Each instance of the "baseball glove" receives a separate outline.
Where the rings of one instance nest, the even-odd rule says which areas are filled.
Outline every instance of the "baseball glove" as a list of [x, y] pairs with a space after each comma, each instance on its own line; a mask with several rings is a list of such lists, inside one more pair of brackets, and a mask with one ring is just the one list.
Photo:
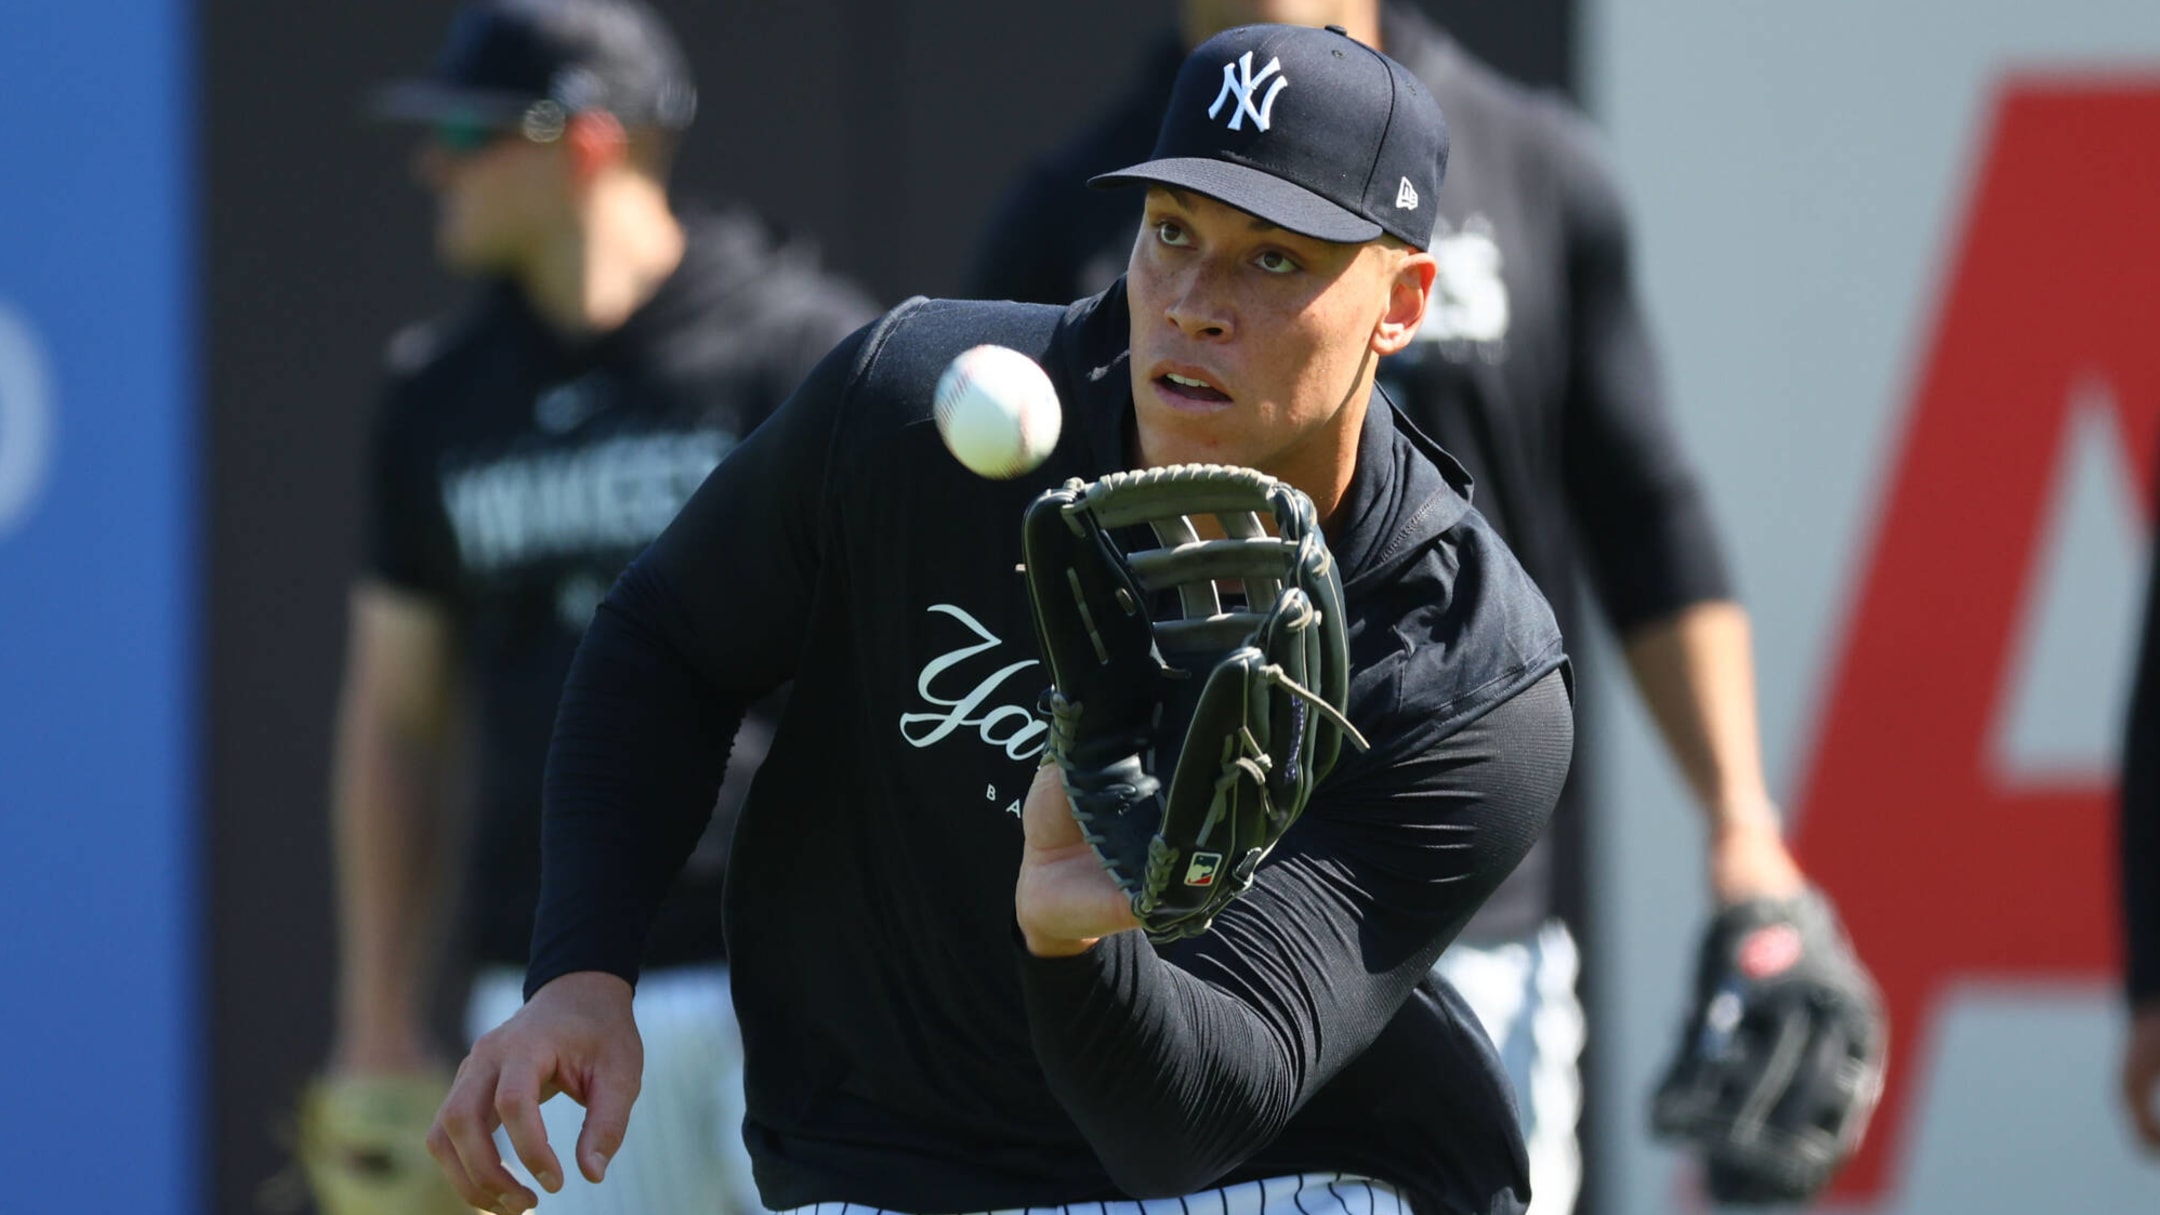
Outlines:
[[[1045, 761], [1058, 763], [1075, 819], [1152, 940], [1167, 941], [1201, 934], [1230, 901], [1250, 886], [1256, 867], [1301, 813], [1315, 785], [1331, 770], [1343, 739], [1366, 745], [1343, 714], [1349, 676], [1341, 584], [1309, 498], [1288, 484], [1251, 470], [1209, 464], [1111, 474], [1090, 484], [1074, 479], [1032, 502], [1024, 521], [1025, 566], [1038, 641], [1054, 683], [1044, 697], [1053, 723]], [[1202, 539], [1193, 517], [1214, 516], [1224, 538]], [[1262, 511], [1274, 522], [1274, 537], [1261, 526]]]
[[[317, 1078], [305, 1090], [290, 1140], [299, 1172], [321, 1215], [471, 1215], [471, 1208], [461, 1202], [425, 1147], [425, 1136], [436, 1112], [449, 1090], [449, 1077], [434, 1073]], [[305, 1202], [290, 1173], [264, 1186], [261, 1204], [271, 1210], [296, 1210]]]
[[1653, 1100], [1652, 1125], [1659, 1137], [1694, 1148], [1704, 1163], [1707, 1189], [1716, 1202], [1730, 1204], [1792, 1203], [1812, 1198], [1857, 1148], [1882, 1090], [1887, 1044], [1886, 1020], [1876, 986], [1852, 950], [1826, 897], [1812, 890], [1794, 899], [1749, 901], [1726, 908], [1712, 921], [1701, 948], [1693, 1009], [1684, 1023], [1678, 1051]]

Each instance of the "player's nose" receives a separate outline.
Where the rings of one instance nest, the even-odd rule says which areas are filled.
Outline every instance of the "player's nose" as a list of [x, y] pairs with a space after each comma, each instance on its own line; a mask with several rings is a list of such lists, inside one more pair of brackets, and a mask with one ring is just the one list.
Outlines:
[[1205, 263], [1192, 266], [1180, 275], [1169, 295], [1165, 310], [1166, 319], [1191, 339], [1225, 340], [1235, 332], [1235, 311], [1231, 304], [1225, 273]]

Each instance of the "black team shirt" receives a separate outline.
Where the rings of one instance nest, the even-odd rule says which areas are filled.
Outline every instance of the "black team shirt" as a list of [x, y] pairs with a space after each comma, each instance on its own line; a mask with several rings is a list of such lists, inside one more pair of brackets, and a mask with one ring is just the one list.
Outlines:
[[[1186, 1193], [1222, 1181], [1323, 1170], [1375, 1176], [1405, 1188], [1421, 1212], [1518, 1212], [1527, 1189], [1521, 1136], [1497, 1061], [1461, 1000], [1426, 977], [1431, 963], [1533, 843], [1564, 780], [1573, 731], [1561, 640], [1542, 597], [1470, 503], [1462, 471], [1375, 396], [1330, 544], [1343, 573], [1353, 669], [1348, 714], [1375, 749], [1343, 758], [1241, 899], [1202, 937], [1155, 950], [1139, 933], [1120, 933], [1075, 959], [1035, 960], [1016, 939], [1012, 895], [1023, 839], [1018, 809], [1048, 735], [1035, 707], [1045, 684], [1018, 565], [1023, 508], [1049, 485], [1130, 467], [1129, 319], [1121, 283], [1070, 308], [915, 300], [844, 342], [709, 481], [616, 586], [596, 616], [565, 689], [547, 770], [544, 884], [528, 992], [574, 970], [634, 976], [655, 902], [703, 830], [742, 707], [789, 679], [792, 693], [736, 829], [726, 911], [734, 989], [747, 1051], [748, 1138], [764, 1203], [778, 1210], [826, 1200], [915, 1212], [971, 1211]], [[1059, 447], [1035, 473], [1001, 483], [973, 477], [940, 446], [929, 406], [936, 377], [960, 350], [986, 341], [1014, 347], [1045, 365], [1066, 411]]]
[[[876, 313], [860, 293], [817, 270], [807, 252], [779, 245], [751, 216], [724, 212], [691, 216], [682, 265], [619, 330], [586, 343], [569, 345], [538, 318], [514, 286], [495, 283], [455, 322], [409, 331], [392, 346], [392, 373], [371, 452], [368, 575], [439, 604], [453, 620], [463, 676], [477, 709], [476, 819], [462, 891], [462, 916], [479, 961], [523, 966], [539, 887], [541, 775], [559, 691], [590, 614], [624, 565], [664, 527], [713, 467], [777, 406], [833, 344]], [[720, 900], [725, 824], [700, 847], [652, 934], [650, 961], [657, 966], [723, 957]], [[762, 724], [745, 729], [746, 753], [759, 749]]]
[[[1730, 597], [1731, 589], [1703, 497], [1671, 429], [1643, 317], [1634, 294], [1625, 214], [1585, 122], [1559, 100], [1531, 92], [1495, 74], [1414, 9], [1392, 4], [1383, 9], [1382, 49], [1429, 85], [1447, 118], [1453, 146], [1438, 205], [1436, 298], [1414, 346], [1382, 364], [1381, 384], [1416, 424], [1462, 462], [1477, 484], [1479, 505], [1547, 596], [1577, 652], [1583, 569], [1607, 618], [1621, 634], [1696, 603]], [[1036, 164], [1003, 202], [980, 252], [969, 295], [1057, 304], [1098, 290], [1125, 270], [1145, 192], [1088, 189], [1087, 177], [1147, 159], [1184, 51], [1165, 38], [1098, 123]], [[1541, 844], [1464, 936], [1485, 943], [1522, 937], [1556, 910], [1555, 851], [1570, 858], [1580, 848], [1579, 771], [1556, 816], [1550, 845]]]

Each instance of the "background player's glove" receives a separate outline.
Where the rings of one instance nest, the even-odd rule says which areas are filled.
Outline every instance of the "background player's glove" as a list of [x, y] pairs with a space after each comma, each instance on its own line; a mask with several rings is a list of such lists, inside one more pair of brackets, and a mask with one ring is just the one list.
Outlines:
[[[437, 1072], [321, 1078], [310, 1083], [301, 1100], [293, 1147], [301, 1173], [321, 1215], [471, 1215], [427, 1151], [424, 1140], [436, 1112], [449, 1090], [449, 1078]], [[293, 1188], [273, 1181], [264, 1194], [266, 1206], [290, 1208], [299, 1205], [278, 1191]]]
[[[1288, 484], [1249, 469], [1190, 465], [1113, 474], [1090, 484], [1075, 479], [1038, 497], [1023, 522], [1026, 571], [1038, 640], [1054, 684], [1046, 696], [1053, 723], [1047, 757], [1059, 765], [1075, 819], [1152, 939], [1162, 941], [1202, 934], [1222, 907], [1250, 886], [1256, 866], [1301, 813], [1314, 787], [1333, 766], [1344, 734], [1365, 745], [1343, 716], [1349, 679], [1340, 581], [1309, 498]], [[1201, 541], [1190, 517], [1215, 515], [1228, 538]], [[1243, 602], [1224, 603], [1217, 583], [1240, 582]], [[1267, 536], [1258, 513], [1270, 515], [1278, 534]]]
[[1700, 950], [1694, 1006], [1683, 1027], [1679, 1049], [1653, 1100], [1652, 1125], [1659, 1137], [1691, 1146], [1703, 1160], [1708, 1193], [1719, 1203], [1788, 1203], [1812, 1198], [1857, 1147], [1882, 1090], [1888, 1031], [1878, 990], [1849, 945], [1825, 896], [1812, 890], [1794, 899], [1744, 901], [1715, 916]]

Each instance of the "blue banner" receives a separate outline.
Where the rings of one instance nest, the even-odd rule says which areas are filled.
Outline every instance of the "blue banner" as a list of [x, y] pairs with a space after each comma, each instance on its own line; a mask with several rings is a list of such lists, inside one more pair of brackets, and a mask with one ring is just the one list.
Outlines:
[[0, 1211], [190, 1213], [200, 1208], [197, 856], [194, 805], [196, 597], [193, 586], [195, 422], [191, 33], [183, 0], [5, 1], [0, 40], [0, 328], [0, 825], [0, 1028], [11, 1096], [0, 1119]]

